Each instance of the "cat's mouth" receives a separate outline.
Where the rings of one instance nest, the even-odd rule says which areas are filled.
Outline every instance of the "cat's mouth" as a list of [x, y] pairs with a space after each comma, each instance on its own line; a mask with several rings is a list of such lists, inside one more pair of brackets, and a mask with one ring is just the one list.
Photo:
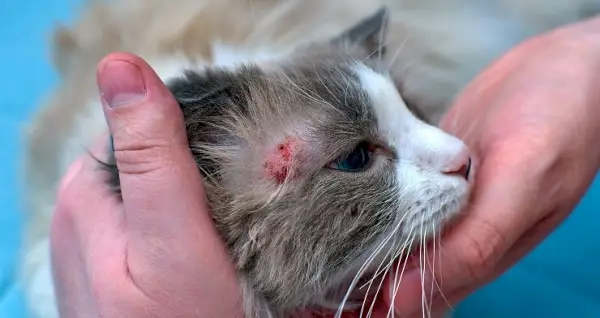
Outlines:
[[[438, 247], [445, 232], [461, 219], [464, 214], [463, 210], [467, 207], [474, 181], [475, 165], [474, 159], [470, 159], [467, 165], [461, 171], [462, 176], [468, 183], [468, 188], [458, 197], [443, 204], [445, 208], [431, 214], [427, 218], [415, 217], [412, 224], [404, 224], [408, 227], [412, 226], [413, 231], [402, 234], [402, 242], [407, 244], [393, 244], [391, 241], [378, 251], [371, 251], [370, 255], [377, 254], [362, 271], [364, 271], [360, 274], [351, 270], [344, 283], [327, 292], [330, 305], [343, 305], [343, 312], [353, 312], [357, 310], [368, 310], [374, 302], [381, 298], [383, 293], [401, 281], [409, 269], [429, 266], [433, 266], [432, 261], [428, 256], [434, 245]], [[361, 275], [354, 282], [356, 275]], [[351, 286], [351, 292], [347, 292]], [[385, 236], [390, 236], [388, 232]], [[428, 263], [423, 264], [423, 260]], [[340, 308], [330, 308], [336, 310]]]
[[[433, 265], [431, 259], [427, 260], [425, 254], [429, 252], [435, 244], [439, 244], [439, 240], [444, 234], [460, 217], [456, 217], [445, 221], [443, 225], [436, 229], [435, 233], [424, 234], [420, 237], [411, 239], [412, 243], [402, 247], [398, 247], [390, 246], [391, 252], [380, 251], [387, 256], [373, 262], [364, 272], [360, 277], [353, 288], [346, 301], [344, 308], [351, 311], [355, 309], [364, 307], [369, 308], [373, 301], [381, 297], [384, 290], [390, 288], [390, 284], [397, 284], [403, 279], [404, 275], [409, 269]], [[424, 264], [419, 262], [425, 259], [429, 264]], [[391, 255], [397, 255], [392, 259], [390, 259]], [[342, 288], [345, 293], [348, 289]], [[352, 283], [348, 282], [346, 288]]]

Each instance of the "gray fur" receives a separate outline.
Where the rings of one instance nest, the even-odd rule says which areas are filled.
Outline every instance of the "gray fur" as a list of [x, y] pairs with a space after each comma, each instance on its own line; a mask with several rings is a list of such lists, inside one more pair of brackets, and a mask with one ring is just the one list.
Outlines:
[[[382, 29], [373, 27], [375, 20], [381, 20], [383, 11], [366, 20], [368, 28], [359, 26], [330, 44], [317, 44], [299, 52], [283, 62], [265, 67], [248, 64], [236, 70], [213, 68], [187, 71], [182, 77], [167, 83], [183, 110], [190, 147], [203, 177], [214, 221], [239, 272], [249, 317], [286, 317], [300, 309], [341, 304], [358, 261], [362, 262], [402, 218], [408, 205], [397, 192], [398, 182], [394, 169], [395, 149], [391, 149], [391, 155], [376, 154], [370, 167], [362, 172], [344, 172], [325, 168], [329, 163], [353, 150], [359, 142], [382, 143], [369, 97], [363, 91], [351, 67], [362, 61], [378, 72], [386, 72], [373, 52], [371, 37]], [[299, 138], [305, 147], [301, 147], [301, 160], [293, 162], [299, 177], [278, 184], [264, 177], [264, 162], [268, 153], [288, 136]], [[119, 176], [112, 156], [108, 164], [111, 186], [119, 192]], [[410, 237], [401, 230], [401, 237], [406, 241]]]

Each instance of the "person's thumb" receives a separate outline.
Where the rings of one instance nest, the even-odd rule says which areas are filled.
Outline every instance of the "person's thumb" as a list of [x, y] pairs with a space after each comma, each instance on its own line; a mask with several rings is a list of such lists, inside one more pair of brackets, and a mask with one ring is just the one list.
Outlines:
[[[235, 295], [238, 287], [233, 268], [220, 237], [217, 233], [209, 213], [201, 177], [189, 148], [182, 111], [171, 93], [150, 66], [139, 57], [123, 53], [115, 53], [104, 58], [99, 64], [97, 74], [98, 85], [102, 96], [104, 111], [113, 141], [114, 156], [119, 173], [127, 241], [127, 261], [132, 280], [147, 294], [186, 294], [198, 301], [204, 297], [207, 301], [220, 301], [222, 297]], [[209, 292], [211, 296], [203, 297], [204, 292]], [[204, 286], [212, 290], [198, 290]]]
[[[165, 183], [161, 180], [166, 175], [165, 170], [173, 170], [175, 164], [193, 165], [193, 161], [188, 149], [182, 113], [172, 95], [147, 63], [138, 57], [129, 54], [115, 53], [104, 58], [98, 65], [97, 79], [103, 103], [103, 108], [111, 134], [116, 162], [119, 172], [124, 197], [132, 196], [136, 192], [146, 193]], [[150, 189], [139, 189], [151, 184]]]
[[[161, 80], [146, 62], [136, 56], [123, 53], [114, 53], [104, 58], [98, 65], [97, 79], [102, 98], [104, 111], [112, 138], [114, 156], [118, 171], [126, 218], [134, 221], [127, 225], [129, 230], [143, 232], [147, 235], [172, 238], [176, 234], [189, 227], [189, 222], [198, 219], [198, 215], [204, 214], [208, 217], [202, 181], [188, 145], [183, 116], [179, 105]], [[177, 209], [174, 203], [186, 202], [185, 209]]]

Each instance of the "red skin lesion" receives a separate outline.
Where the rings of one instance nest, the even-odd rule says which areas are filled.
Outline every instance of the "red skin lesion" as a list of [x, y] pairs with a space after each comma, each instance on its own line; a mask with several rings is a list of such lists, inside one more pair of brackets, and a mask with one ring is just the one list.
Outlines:
[[276, 146], [274, 150], [267, 155], [267, 159], [263, 165], [268, 179], [275, 181], [278, 184], [282, 184], [287, 181], [292, 180], [297, 176], [297, 171], [294, 167], [300, 147], [300, 142], [297, 138], [287, 137], [284, 141]]

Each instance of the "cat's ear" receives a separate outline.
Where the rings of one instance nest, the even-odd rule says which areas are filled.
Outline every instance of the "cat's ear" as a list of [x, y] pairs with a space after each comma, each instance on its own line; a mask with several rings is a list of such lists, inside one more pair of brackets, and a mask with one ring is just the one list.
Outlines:
[[332, 40], [332, 44], [346, 46], [358, 46], [365, 50], [370, 56], [379, 57], [385, 54], [385, 49], [386, 36], [388, 25], [388, 19], [389, 13], [387, 7], [382, 7], [373, 14], [363, 19], [349, 28], [340, 35]]

